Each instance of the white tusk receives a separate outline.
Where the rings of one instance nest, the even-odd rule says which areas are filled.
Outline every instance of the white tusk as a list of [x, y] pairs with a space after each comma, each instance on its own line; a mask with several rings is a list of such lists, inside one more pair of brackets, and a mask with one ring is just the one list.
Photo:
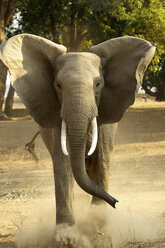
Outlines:
[[97, 144], [98, 136], [97, 122], [96, 117], [92, 120], [91, 124], [92, 126], [92, 142], [91, 147], [88, 153], [89, 156], [94, 152]]
[[64, 155], [68, 156], [68, 153], [66, 145], [66, 137], [67, 131], [65, 130], [67, 130], [66, 126], [66, 122], [62, 119], [61, 135], [61, 144], [62, 150], [64, 154]]

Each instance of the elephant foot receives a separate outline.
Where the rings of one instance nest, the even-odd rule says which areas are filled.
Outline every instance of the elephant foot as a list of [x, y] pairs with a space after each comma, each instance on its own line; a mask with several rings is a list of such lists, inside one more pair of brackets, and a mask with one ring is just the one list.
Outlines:
[[55, 243], [54, 241], [55, 247], [60, 248], [75, 248], [79, 247], [83, 248], [92, 247], [90, 242], [87, 237], [86, 238], [74, 224], [74, 226], [70, 226], [66, 224], [56, 225], [55, 238]]

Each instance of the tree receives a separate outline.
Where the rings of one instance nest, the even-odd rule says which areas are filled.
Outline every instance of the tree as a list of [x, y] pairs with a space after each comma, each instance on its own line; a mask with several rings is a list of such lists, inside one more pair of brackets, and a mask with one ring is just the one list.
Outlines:
[[19, 33], [25, 32], [35, 34], [46, 38], [58, 43], [60, 42], [61, 30], [61, 29], [65, 23], [66, 16], [65, 5], [67, 1], [65, 0], [61, 1], [59, 0], [53, 1], [55, 0], [24, 0], [26, 1], [19, 0], [15, 0], [15, 6], [17, 15], [16, 16], [18, 25], [19, 26], [8, 29], [8, 37], [12, 36]]
[[[8, 35], [11, 36], [15, 34], [23, 32], [32, 33], [50, 39], [59, 43], [62, 43], [70, 49], [68, 50], [76, 50], [78, 49], [83, 50], [88, 46], [87, 42], [91, 44], [97, 42], [97, 39], [100, 42], [104, 40], [115, 36], [122, 33], [122, 28], [121, 27], [124, 10], [122, 6], [122, 1], [112, 1], [106, 0], [102, 1], [94, 0], [62, 0], [64, 1], [58, 0], [55, 1], [51, 0], [24, 0], [26, 1], [19, 0], [15, 0], [16, 4], [16, 10], [20, 13], [18, 21], [18, 26], [20, 27], [14, 30], [12, 29], [8, 30]], [[113, 28], [108, 28], [108, 25], [113, 22]], [[113, 31], [109, 35], [109, 30]], [[102, 36], [102, 32], [104, 35]], [[121, 22], [120, 24], [119, 19]]]
[[[136, 1], [130, 0], [129, 1], [125, 1], [124, 5], [126, 9], [126, 13], [128, 14], [128, 20], [127, 25], [125, 30], [125, 34], [134, 35], [148, 40], [156, 44], [157, 47], [155, 55], [149, 68], [144, 79], [143, 88], [146, 92], [148, 94], [156, 97], [156, 100], [161, 101], [165, 101], [165, 42], [165, 2], [162, 0], [140, 0]], [[154, 89], [154, 91], [151, 90]]]
[[[145, 80], [142, 86], [145, 91], [145, 92], [151, 96], [155, 97], [157, 101], [165, 101], [165, 53], [161, 58], [159, 64], [159, 66], [155, 72], [151, 70], [147, 72], [145, 79]], [[154, 91], [152, 90], [153, 88], [154, 90]]]
[[[9, 23], [11, 19], [12, 15], [13, 17], [14, 9], [13, 0], [0, 0], [0, 44], [2, 44], [5, 40], [5, 28]], [[3, 119], [7, 117], [3, 114], [2, 109], [3, 104], [4, 100], [5, 86], [7, 72], [7, 68], [6, 67], [2, 62], [0, 59], [0, 119]]]
[[82, 32], [83, 34], [84, 28], [82, 24], [81, 26], [82, 19], [86, 19], [87, 12], [86, 1], [76, 0], [62, 0], [64, 1], [58, 0], [55, 1], [51, 0], [29, 0], [23, 1], [19, 0], [15, 0], [16, 4], [16, 9], [19, 14], [18, 23], [19, 28], [13, 28], [8, 30], [8, 35], [9, 37], [19, 33], [24, 32], [35, 34], [49, 39], [53, 41], [58, 43], [62, 43], [67, 46], [69, 50], [77, 50], [80, 46], [83, 39]]
[[7, 97], [6, 96], [5, 107], [4, 112], [9, 118], [12, 114], [12, 110], [14, 98], [14, 93], [15, 91], [13, 87], [12, 86], [11, 84], [10, 86]]

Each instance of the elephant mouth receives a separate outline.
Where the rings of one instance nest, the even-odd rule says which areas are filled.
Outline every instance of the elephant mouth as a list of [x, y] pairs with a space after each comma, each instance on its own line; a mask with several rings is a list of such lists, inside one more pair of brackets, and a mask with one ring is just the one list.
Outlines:
[[[98, 130], [96, 117], [95, 116], [91, 122], [92, 137], [92, 141], [91, 146], [88, 153], [88, 156], [92, 155], [96, 148], [98, 139]], [[67, 125], [64, 119], [62, 119], [61, 132], [61, 147], [64, 154], [64, 155], [68, 156], [69, 155], [68, 152], [66, 142], [67, 144]]]

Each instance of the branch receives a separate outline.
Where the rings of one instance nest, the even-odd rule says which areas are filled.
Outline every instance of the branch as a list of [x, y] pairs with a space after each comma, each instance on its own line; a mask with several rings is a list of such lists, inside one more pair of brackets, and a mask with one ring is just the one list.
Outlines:
[[35, 152], [35, 141], [37, 137], [40, 133], [40, 131], [38, 131], [33, 137], [30, 142], [29, 142], [25, 145], [25, 149], [31, 153], [33, 158], [34, 159], [37, 164], [38, 162], [38, 158], [36, 153]]
[[8, 0], [8, 4], [7, 9], [5, 16], [5, 27], [8, 25], [11, 19], [11, 18], [14, 14], [14, 0]]

